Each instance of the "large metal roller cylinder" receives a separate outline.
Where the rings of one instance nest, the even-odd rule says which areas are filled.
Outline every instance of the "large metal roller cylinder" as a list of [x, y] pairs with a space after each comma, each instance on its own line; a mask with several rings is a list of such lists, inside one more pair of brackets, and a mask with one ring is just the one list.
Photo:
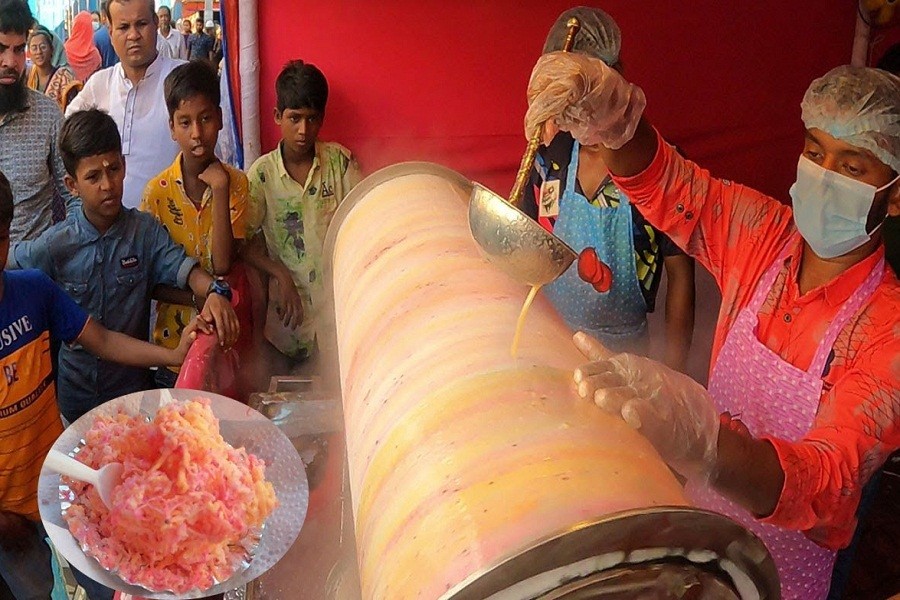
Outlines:
[[[608, 416], [574, 394], [570, 373], [584, 360], [571, 342], [571, 333], [540, 294], [526, 320], [518, 358], [510, 357], [510, 347], [519, 311], [527, 291], [481, 258], [468, 230], [467, 204], [472, 184], [450, 171], [432, 165], [414, 164], [389, 168], [363, 181], [337, 213], [326, 243], [333, 296], [339, 375], [346, 425], [350, 481], [363, 599], [464, 598], [493, 569], [542, 542], [582, 530], [608, 515], [639, 508], [687, 505], [680, 486], [649, 443], [619, 420]], [[527, 571], [537, 575], [553, 566], [553, 551], [529, 558]], [[509, 597], [530, 597], [526, 591]]]

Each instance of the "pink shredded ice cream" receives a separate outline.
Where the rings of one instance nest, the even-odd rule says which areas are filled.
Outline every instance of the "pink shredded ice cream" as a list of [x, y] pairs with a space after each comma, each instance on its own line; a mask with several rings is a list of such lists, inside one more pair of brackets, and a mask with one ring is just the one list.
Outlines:
[[161, 408], [152, 422], [120, 413], [113, 417], [99, 417], [85, 437], [86, 445], [77, 455], [77, 459], [95, 469], [114, 461], [124, 464], [123, 483], [114, 490], [111, 511], [106, 508], [92, 485], [67, 480], [76, 497], [65, 516], [73, 536], [107, 569], [116, 571], [124, 580], [152, 589], [184, 593], [195, 589], [204, 590], [229, 578], [247, 555], [243, 542], [261, 525], [278, 504], [271, 484], [264, 479], [265, 463], [242, 448], [235, 449], [222, 439], [208, 399], [201, 398], [185, 403], [174, 403]]

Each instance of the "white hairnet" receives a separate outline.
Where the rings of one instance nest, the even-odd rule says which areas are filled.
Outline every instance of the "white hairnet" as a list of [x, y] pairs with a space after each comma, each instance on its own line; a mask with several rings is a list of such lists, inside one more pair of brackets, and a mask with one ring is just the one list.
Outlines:
[[603, 60], [609, 67], [618, 64], [621, 45], [621, 32], [613, 18], [605, 12], [597, 8], [587, 7], [582, 7], [569, 8], [559, 16], [550, 31], [544, 45], [543, 54], [562, 50], [568, 30], [566, 25], [568, 20], [573, 17], [578, 18], [581, 27], [575, 38], [573, 51], [585, 54]]
[[900, 78], [883, 70], [845, 65], [833, 69], [824, 76], [813, 81], [801, 102], [802, 119], [807, 129], [817, 128], [842, 141], [870, 151], [880, 160], [889, 166], [896, 172], [900, 173]]

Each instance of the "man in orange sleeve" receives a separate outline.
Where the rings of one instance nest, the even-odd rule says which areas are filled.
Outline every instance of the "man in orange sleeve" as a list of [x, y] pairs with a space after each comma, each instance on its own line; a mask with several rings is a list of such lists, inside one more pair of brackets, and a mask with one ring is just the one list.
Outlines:
[[784, 599], [818, 600], [827, 596], [836, 551], [851, 542], [862, 487], [900, 443], [900, 338], [897, 334], [900, 284], [885, 262], [880, 228], [887, 215], [900, 215], [900, 78], [875, 69], [839, 67], [812, 83], [801, 104], [806, 137], [792, 194], [793, 209], [751, 189], [717, 178], [678, 155], [641, 116], [646, 102], [642, 91], [596, 59], [559, 53], [541, 57], [531, 77], [527, 131], [546, 121], [545, 140], [558, 129], [569, 131], [583, 144], [600, 144], [614, 180], [650, 222], [710, 270], [722, 290], [723, 300], [714, 343], [709, 390], [653, 361], [628, 354], [614, 355], [582, 333], [574, 340], [593, 362], [574, 373], [580, 392], [643, 433], [672, 467], [686, 477], [695, 503], [735, 518], [764, 539], [778, 566]]

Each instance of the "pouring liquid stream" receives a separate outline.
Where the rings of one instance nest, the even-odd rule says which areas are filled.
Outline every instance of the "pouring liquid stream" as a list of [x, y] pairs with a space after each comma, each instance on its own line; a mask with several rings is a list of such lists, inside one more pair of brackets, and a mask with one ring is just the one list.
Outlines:
[[519, 343], [527, 314], [537, 294], [541, 287], [539, 284], [535, 286], [532, 286], [525, 300], [519, 315], [510, 351], [512, 358], [517, 358]]

